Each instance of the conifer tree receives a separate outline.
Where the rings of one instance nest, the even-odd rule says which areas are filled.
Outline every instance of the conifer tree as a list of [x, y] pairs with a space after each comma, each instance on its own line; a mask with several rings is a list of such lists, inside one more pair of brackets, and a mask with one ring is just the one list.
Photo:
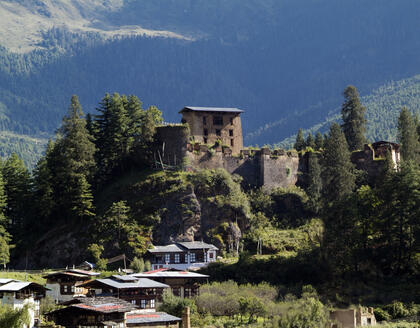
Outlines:
[[23, 230], [29, 218], [29, 212], [27, 206], [30, 200], [31, 182], [29, 172], [22, 159], [21, 160], [15, 152], [6, 161], [3, 168], [3, 175], [6, 195], [7, 199], [6, 216], [10, 223], [8, 230], [16, 239], [19, 239], [20, 234], [24, 233]]
[[337, 123], [333, 123], [330, 128], [330, 134], [324, 146], [323, 167], [323, 171], [322, 175], [323, 179], [323, 191], [325, 198], [328, 202], [341, 198], [354, 190], [355, 186], [355, 182], [354, 167], [350, 160], [350, 154], [345, 137], [338, 124]]
[[346, 138], [350, 151], [361, 149], [366, 142], [365, 134], [366, 130], [366, 120], [364, 116], [366, 110], [364, 106], [361, 104], [357, 90], [354, 86], [349, 86], [345, 89], [344, 94], [345, 100], [342, 106], [341, 110], [343, 123], [342, 128]]
[[10, 249], [11, 235], [6, 231], [7, 220], [5, 214], [7, 204], [6, 193], [5, 195], [3, 177], [0, 171], [0, 264], [5, 268], [7, 263], [10, 261]]
[[322, 205], [321, 202], [322, 180], [321, 177], [321, 167], [319, 163], [318, 156], [316, 153], [310, 152], [308, 156], [309, 156], [308, 163], [308, 183], [307, 194], [309, 198], [309, 203], [312, 210], [317, 214], [320, 210]]
[[95, 146], [86, 128], [86, 122], [83, 116], [83, 112], [76, 95], [72, 96], [68, 113], [64, 118], [61, 128], [59, 130], [59, 137], [54, 146], [53, 153], [51, 157], [55, 162], [54, 168], [55, 180], [54, 192], [59, 210], [61, 210], [68, 220], [87, 218], [93, 215], [93, 207], [90, 183], [92, 179], [95, 167], [94, 155], [95, 151]]
[[401, 156], [404, 161], [418, 161], [420, 149], [419, 144], [419, 139], [415, 122], [414, 118], [405, 106], [401, 111], [398, 120], [398, 140], [401, 145]]
[[316, 147], [315, 141], [311, 132], [309, 132], [309, 133], [306, 140], [306, 147], [311, 147], [313, 149], [317, 148]]
[[53, 188], [54, 184], [54, 180], [50, 165], [52, 164], [51, 157], [54, 147], [54, 143], [49, 139], [45, 155], [38, 162], [33, 172], [34, 188], [33, 192], [35, 201], [34, 206], [38, 215], [38, 219], [36, 222], [40, 230], [44, 229], [48, 226], [51, 215], [55, 205], [54, 193]]
[[305, 147], [305, 140], [304, 138], [302, 129], [299, 129], [296, 137], [296, 141], [294, 145], [294, 148], [298, 151], [300, 151], [304, 149]]
[[318, 150], [322, 149], [324, 144], [324, 140], [322, 134], [318, 131], [315, 137], [315, 149]]

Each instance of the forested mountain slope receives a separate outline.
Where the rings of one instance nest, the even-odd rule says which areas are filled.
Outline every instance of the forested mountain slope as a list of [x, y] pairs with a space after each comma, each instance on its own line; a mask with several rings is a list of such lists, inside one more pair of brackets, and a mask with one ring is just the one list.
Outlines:
[[[3, 131], [45, 138], [52, 133], [59, 124], [71, 94], [78, 94], [85, 111], [92, 112], [105, 91], [139, 95], [146, 105], [157, 104], [169, 121], [179, 121], [178, 111], [183, 105], [238, 106], [247, 112], [243, 116], [246, 144], [276, 143], [293, 134], [299, 127], [308, 128], [324, 120], [333, 108], [338, 108], [342, 101], [342, 92], [349, 83], [356, 86], [363, 97], [382, 85], [420, 74], [420, 29], [417, 12], [420, 10], [419, 1], [357, 0], [350, 3], [328, 0], [3, 1], [0, 7], [0, 22], [10, 21], [2, 18], [21, 17], [15, 21], [27, 30], [36, 25], [35, 38], [32, 34], [14, 35], [2, 26], [0, 41], [6, 48], [0, 50], [0, 125]], [[386, 124], [385, 130], [390, 130], [386, 117], [380, 114], [371, 114], [386, 121], [376, 124], [376, 136], [388, 134], [382, 131], [381, 124]], [[149, 31], [167, 31], [166, 34], [142, 33], [140, 27]], [[31, 19], [19, 19], [31, 12]], [[25, 25], [39, 19], [39, 25], [36, 25]], [[18, 51], [20, 46], [33, 51]]]

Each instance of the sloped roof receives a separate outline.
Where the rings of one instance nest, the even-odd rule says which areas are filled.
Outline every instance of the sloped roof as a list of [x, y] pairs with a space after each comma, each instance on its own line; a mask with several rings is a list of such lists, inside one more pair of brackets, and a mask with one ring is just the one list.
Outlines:
[[17, 281], [18, 280], [4, 278], [0, 278], [0, 285], [4, 285], [8, 283], [13, 281]]
[[149, 277], [153, 279], [154, 278], [207, 278], [210, 276], [193, 272], [178, 270], [172, 270], [168, 268], [163, 268], [161, 269], [156, 270], [140, 273], [135, 273], [131, 275], [135, 277], [144, 278]]
[[184, 252], [184, 249], [175, 244], [169, 244], [171, 245], [161, 246], [154, 246], [154, 248], [147, 250], [151, 253], [161, 253], [180, 252]]
[[195, 242], [179, 242], [178, 244], [187, 249], [213, 249], [217, 250], [219, 249], [215, 246], [211, 244], [206, 244], [208, 243], [197, 241], [193, 241]]
[[95, 285], [98, 283], [106, 285], [115, 288], [119, 289], [138, 288], [168, 288], [169, 286], [165, 284], [157, 282], [147, 278], [140, 278], [134, 277], [137, 279], [134, 281], [130, 281], [126, 282], [112, 278], [99, 279], [93, 280], [82, 285], [84, 286]]
[[12, 281], [2, 286], [0, 286], [0, 292], [16, 292], [21, 290], [29, 286], [33, 287], [37, 289], [47, 290], [45, 287], [36, 283], [30, 282], [16, 281]]
[[187, 250], [200, 249], [211, 249], [218, 250], [218, 248], [214, 245], [199, 241], [196, 241], [192, 242], [179, 242], [175, 244], [172, 244], [164, 246], [153, 246], [153, 248], [147, 250], [151, 253], [163, 253], [184, 252], [186, 248]]
[[245, 112], [242, 110], [237, 108], [219, 107], [200, 107], [190, 106], [186, 106], [181, 110], [178, 112], [180, 113], [188, 111], [205, 112], [211, 112], [230, 113], [240, 113]]
[[126, 320], [127, 325], [139, 324], [146, 323], [160, 323], [173, 322], [177, 322], [181, 321], [181, 319], [177, 317], [171, 315], [164, 312], [153, 312], [149, 313], [128, 313], [127, 316], [127, 322]]
[[103, 313], [123, 312], [127, 312], [132, 310], [136, 308], [136, 306], [124, 300], [113, 297], [96, 297], [92, 298], [80, 298], [74, 299], [68, 307], [51, 312], [51, 313], [55, 313], [63, 311], [67, 311], [72, 308], [74, 308], [91, 311]]

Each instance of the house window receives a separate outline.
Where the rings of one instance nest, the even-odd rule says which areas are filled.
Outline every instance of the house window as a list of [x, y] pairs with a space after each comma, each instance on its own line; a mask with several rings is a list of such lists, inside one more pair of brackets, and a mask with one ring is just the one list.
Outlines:
[[141, 302], [140, 306], [142, 309], [146, 308], [146, 300], [142, 299]]
[[134, 305], [136, 304], [136, 300], [131, 300], [131, 304], [135, 304]]
[[184, 288], [184, 297], [191, 297], [191, 288]]
[[206, 116], [203, 116], [203, 125], [206, 125]]
[[165, 254], [165, 261], [166, 263], [170, 263], [170, 254]]
[[229, 136], [232, 137], [233, 137], [233, 131], [231, 128], [229, 131]]
[[206, 127], [203, 132], [203, 133], [206, 137], [208, 134], [208, 130]]
[[156, 300], [152, 299], [150, 301], [150, 308], [155, 308], [155, 301]]
[[233, 125], [233, 118], [231, 116], [230, 120], [230, 124]]
[[230, 144], [233, 148], [234, 144], [234, 139], [231, 139], [230, 142]]
[[206, 137], [205, 138], [204, 136], [203, 140], [206, 145], [208, 140]]
[[68, 287], [69, 286], [65, 285], [63, 287], [63, 293], [67, 293], [68, 291]]
[[220, 129], [216, 129], [216, 134], [217, 136], [221, 136], [221, 130]]
[[181, 296], [180, 291], [180, 287], [173, 287], [172, 290], [172, 292], [174, 296], [179, 296], [177, 297]]
[[195, 253], [191, 253], [190, 256], [190, 262], [193, 263], [196, 261], [196, 254]]
[[209, 258], [209, 259], [213, 259], [214, 254], [211, 252], [208, 254]]
[[180, 263], [180, 254], [177, 254], [177, 252], [174, 256], [175, 263]]
[[213, 125], [223, 125], [223, 117], [221, 116], [214, 116], [213, 119]]
[[71, 286], [71, 292], [74, 293], [75, 291], [75, 286]]

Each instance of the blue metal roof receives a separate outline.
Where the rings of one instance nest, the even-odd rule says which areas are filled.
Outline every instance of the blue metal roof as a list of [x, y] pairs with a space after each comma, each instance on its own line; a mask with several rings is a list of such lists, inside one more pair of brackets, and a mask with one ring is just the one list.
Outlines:
[[242, 110], [237, 108], [217, 107], [201, 107], [187, 106], [183, 108], [179, 113], [181, 113], [185, 111], [190, 111], [207, 112], [211, 112], [230, 113], [240, 113], [245, 112]]

